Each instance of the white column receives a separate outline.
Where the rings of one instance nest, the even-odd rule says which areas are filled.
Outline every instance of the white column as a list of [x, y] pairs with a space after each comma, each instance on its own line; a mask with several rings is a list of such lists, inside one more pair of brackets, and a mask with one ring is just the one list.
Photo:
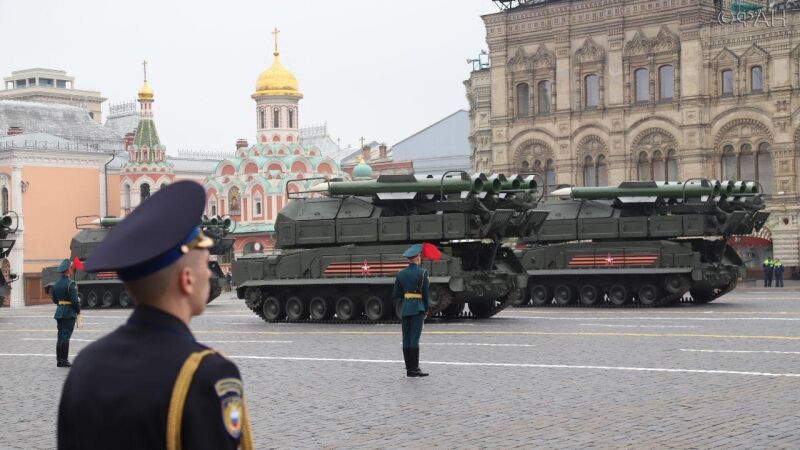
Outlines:
[[22, 166], [18, 165], [12, 165], [11, 187], [12, 199], [11, 209], [18, 214], [18, 228], [16, 234], [9, 236], [17, 240], [16, 241], [10, 255], [11, 273], [17, 274], [18, 278], [11, 286], [11, 307], [21, 307], [25, 306], [24, 295], [24, 257], [23, 232], [24, 228], [23, 219], [23, 198], [21, 188], [22, 175], [21, 172]]
[[98, 169], [99, 173], [98, 178], [99, 178], [100, 198], [100, 205], [99, 209], [101, 218], [108, 215], [108, 211], [106, 210], [107, 196], [107, 192], [106, 179], [104, 175], [104, 169], [102, 165]]

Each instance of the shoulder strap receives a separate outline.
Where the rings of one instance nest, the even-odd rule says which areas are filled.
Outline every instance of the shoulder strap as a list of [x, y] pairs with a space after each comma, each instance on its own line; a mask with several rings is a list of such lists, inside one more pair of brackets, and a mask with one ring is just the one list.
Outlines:
[[[180, 370], [173, 389], [168, 409], [167, 424], [167, 450], [181, 450], [181, 426], [186, 399], [191, 382], [200, 364], [205, 357], [214, 354], [215, 350], [208, 349], [192, 353], [186, 360]], [[243, 450], [253, 450], [251, 431], [246, 407], [242, 398], [243, 413], [242, 434], [240, 441], [240, 448]]]
[[427, 275], [427, 271], [424, 269], [422, 269], [422, 275], [420, 279], [420, 281], [419, 292], [422, 293], [424, 285], [425, 278]]

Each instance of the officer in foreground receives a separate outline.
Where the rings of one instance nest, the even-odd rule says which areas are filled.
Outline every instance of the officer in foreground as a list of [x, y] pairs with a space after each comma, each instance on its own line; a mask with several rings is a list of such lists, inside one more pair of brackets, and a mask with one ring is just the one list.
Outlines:
[[204, 189], [196, 182], [182, 181], [167, 186], [145, 201], [108, 234], [91, 254], [85, 265], [88, 272], [117, 271], [136, 306], [127, 322], [116, 330], [85, 348], [77, 357], [63, 388], [58, 417], [58, 449], [237, 449], [252, 449], [252, 443], [239, 370], [235, 364], [196, 341], [188, 327], [190, 320], [204, 311], [209, 293], [208, 249], [214, 243], [198, 229], [206, 200]]
[[77, 318], [80, 313], [80, 303], [76, 283], [70, 279], [72, 272], [72, 265], [70, 259], [63, 259], [57, 269], [61, 276], [55, 283], [51, 290], [51, 295], [53, 303], [57, 305], [54, 317], [57, 323], [57, 341], [56, 345], [57, 367], [71, 367], [68, 357], [69, 353], [69, 342], [75, 326]]
[[420, 267], [422, 256], [422, 244], [415, 244], [404, 252], [403, 256], [408, 258], [409, 266], [397, 273], [394, 288], [394, 297], [400, 299], [401, 305], [402, 344], [407, 377], [423, 377], [428, 375], [419, 369], [419, 342], [424, 321], [428, 314], [429, 308], [429, 281], [427, 272]]

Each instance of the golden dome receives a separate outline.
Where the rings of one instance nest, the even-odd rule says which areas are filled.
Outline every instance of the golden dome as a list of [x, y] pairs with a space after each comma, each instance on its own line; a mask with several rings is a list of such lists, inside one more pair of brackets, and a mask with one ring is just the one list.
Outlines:
[[152, 100], [154, 95], [153, 91], [149, 86], [146, 80], [144, 82], [142, 86], [138, 92], [138, 96], [139, 100]]
[[297, 80], [293, 74], [283, 67], [279, 60], [279, 52], [274, 52], [274, 60], [271, 66], [260, 74], [257, 80], [256, 87], [253, 97], [268, 96], [288, 96], [302, 98], [302, 94], [299, 92]]

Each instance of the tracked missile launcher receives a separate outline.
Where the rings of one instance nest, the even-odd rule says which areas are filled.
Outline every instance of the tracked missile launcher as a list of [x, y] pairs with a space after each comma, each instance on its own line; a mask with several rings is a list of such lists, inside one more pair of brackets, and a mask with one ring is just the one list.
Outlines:
[[768, 217], [760, 189], [757, 183], [699, 180], [683, 183], [627, 182], [615, 187], [587, 188], [565, 187], [543, 197], [531, 176], [462, 176], [437, 179], [387, 175], [371, 181], [322, 181], [309, 191], [286, 195], [292, 199], [279, 214], [275, 224], [277, 249], [271, 253], [246, 255], [233, 262], [233, 275], [238, 297], [266, 321], [309, 321], [396, 320], [399, 304], [391, 295], [395, 274], [408, 264], [401, 254], [412, 243], [433, 242], [444, 251], [442, 261], [424, 261], [431, 283], [431, 313], [440, 317], [491, 317], [510, 305], [656, 306], [672, 304], [684, 298], [699, 304], [712, 301], [735, 287], [744, 263], [727, 242], [728, 237], [760, 229]]
[[[76, 269], [74, 276], [83, 307], [92, 308], [131, 307], [133, 301], [115, 272], [88, 273]], [[122, 219], [115, 217], [81, 216], [75, 219], [76, 229], [80, 230], [73, 238], [70, 245], [70, 259], [77, 258], [82, 261], [86, 259], [94, 249]], [[210, 250], [211, 255], [220, 255], [226, 253], [233, 244], [233, 239], [225, 237], [232, 225], [230, 219], [215, 217], [213, 218], [204, 218], [201, 224], [202, 231], [214, 240], [214, 245]], [[212, 258], [209, 262], [209, 268], [212, 274], [210, 282], [211, 286], [208, 300], [208, 304], [221, 294], [225, 276], [217, 261]], [[42, 283], [47, 293], [60, 276], [55, 267], [47, 267], [42, 270]]]
[[502, 238], [509, 235], [530, 235], [543, 221], [548, 212], [537, 209], [537, 184], [532, 177], [476, 176], [461, 175], [437, 179], [400, 175], [382, 176], [373, 181], [323, 181], [310, 191], [291, 194], [287, 184], [287, 196], [293, 199], [280, 211], [275, 224], [277, 250], [269, 254], [247, 255], [233, 262], [233, 278], [239, 298], [243, 298], [251, 309], [267, 321], [325, 321], [335, 316], [342, 321], [366, 319], [371, 321], [394, 320], [400, 305], [391, 295], [396, 273], [409, 263], [401, 255], [411, 244], [425, 241], [434, 243], [444, 251], [441, 261], [423, 261], [430, 277], [430, 305], [432, 314], [447, 317], [462, 316], [465, 303], [471, 316], [485, 318], [496, 314], [518, 299], [527, 284], [524, 272], [512, 249], [501, 247]]
[[743, 260], [726, 242], [731, 235], [745, 235], [761, 228], [768, 218], [759, 184], [752, 182], [694, 180], [686, 183], [626, 182], [616, 187], [569, 187], [556, 190], [539, 207], [551, 210], [546, 220], [536, 233], [523, 239], [528, 248], [516, 251], [526, 273], [530, 275], [527, 293], [533, 306], [578, 304], [583, 306], [666, 305], [682, 300], [705, 304], [732, 290], [744, 269]]

